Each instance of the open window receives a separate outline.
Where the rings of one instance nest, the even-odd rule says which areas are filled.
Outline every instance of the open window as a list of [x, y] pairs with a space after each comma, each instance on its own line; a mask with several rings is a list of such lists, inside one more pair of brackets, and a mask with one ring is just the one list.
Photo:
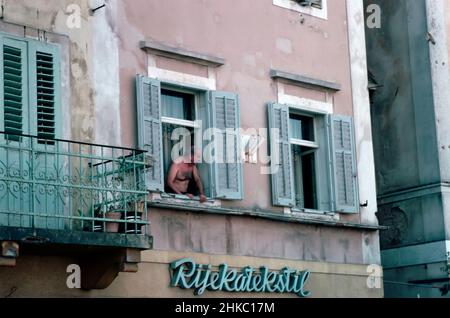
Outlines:
[[298, 3], [302, 6], [313, 7], [318, 9], [322, 9], [322, 0], [293, 0]]
[[300, 209], [317, 209], [316, 165], [316, 158], [319, 147], [319, 145], [316, 141], [314, 122], [314, 116], [301, 115], [296, 113], [290, 113], [290, 140], [292, 156], [292, 162], [294, 178], [295, 206]]
[[[138, 75], [137, 80], [138, 134], [139, 147], [147, 152], [149, 166], [146, 181], [148, 191], [165, 193], [170, 192], [167, 186], [167, 175], [174, 157], [189, 154], [192, 145], [198, 150], [201, 157], [197, 165], [204, 189], [205, 195], [210, 198], [235, 200], [242, 199], [243, 194], [242, 179], [242, 164], [240, 156], [239, 115], [238, 95], [232, 93], [202, 90], [171, 83], [162, 83], [158, 80]], [[215, 144], [217, 151], [213, 151], [213, 158], [205, 158], [204, 154], [209, 143], [214, 142], [221, 139], [226, 143]], [[226, 158], [235, 158], [230, 162], [225, 162], [218, 157], [222, 155]], [[215, 134], [211, 140], [207, 138], [212, 130]], [[196, 194], [189, 190], [189, 194]]]
[[322, 19], [327, 20], [328, 18], [328, 0], [272, 0], [274, 5], [280, 7], [298, 12]]
[[359, 211], [356, 168], [356, 153], [354, 139], [354, 131], [352, 119], [347, 116], [321, 114], [303, 111], [297, 107], [283, 104], [269, 104], [269, 127], [271, 131], [270, 149], [273, 171], [271, 175], [273, 204], [278, 206], [289, 207], [297, 210], [322, 212], [327, 211], [347, 213], [355, 213]]
[[[165, 183], [165, 192], [171, 192], [166, 183], [168, 173], [174, 159], [187, 155], [190, 150], [191, 146], [196, 146], [194, 136], [196, 124], [195, 122], [196, 114], [196, 95], [192, 92], [163, 88], [161, 90], [162, 128], [163, 160], [163, 172]], [[202, 180], [207, 179], [203, 177]]]

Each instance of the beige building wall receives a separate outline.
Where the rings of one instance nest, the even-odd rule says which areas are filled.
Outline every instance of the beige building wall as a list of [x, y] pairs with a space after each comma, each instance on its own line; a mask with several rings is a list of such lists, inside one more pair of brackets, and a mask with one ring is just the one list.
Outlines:
[[[240, 297], [284, 297], [299, 298], [294, 294], [248, 293], [206, 292], [201, 296], [195, 296], [193, 291], [170, 286], [170, 280], [169, 263], [188, 257], [200, 264], [210, 264], [216, 267], [221, 264], [226, 263], [233, 268], [240, 269], [247, 266], [258, 268], [264, 265], [274, 272], [286, 267], [298, 270], [308, 270], [312, 273], [304, 289], [311, 292], [310, 298], [330, 298], [341, 297], [362, 298], [383, 297], [383, 288], [368, 288], [375, 285], [368, 285], [369, 275], [367, 266], [361, 265], [314, 262], [293, 261], [271, 258], [237, 257], [226, 255], [217, 255], [193, 253], [158, 251], [147, 251], [142, 253], [142, 261], [139, 265], [139, 273], [120, 273], [114, 282], [105, 290], [85, 291], [67, 288], [66, 282], [69, 275], [66, 271], [68, 265], [73, 263], [74, 259], [63, 257], [41, 256], [24, 256], [18, 259], [16, 268], [0, 268], [0, 297], [19, 297], [167, 297], [171, 298], [210, 297], [217, 298]], [[377, 271], [374, 275], [376, 280], [382, 280], [382, 273]]]

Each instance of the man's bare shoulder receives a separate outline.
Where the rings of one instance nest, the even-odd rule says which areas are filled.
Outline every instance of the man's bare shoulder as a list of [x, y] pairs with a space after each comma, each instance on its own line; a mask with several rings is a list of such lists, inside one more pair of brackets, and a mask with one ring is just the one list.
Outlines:
[[176, 162], [172, 161], [170, 166], [170, 170], [176, 170], [180, 169], [181, 165], [181, 163]]

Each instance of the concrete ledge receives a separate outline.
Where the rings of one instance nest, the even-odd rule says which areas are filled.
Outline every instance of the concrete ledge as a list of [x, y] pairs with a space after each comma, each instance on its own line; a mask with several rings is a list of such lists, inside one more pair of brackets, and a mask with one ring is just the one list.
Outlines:
[[253, 217], [268, 219], [275, 221], [313, 225], [319, 225], [331, 227], [344, 228], [359, 230], [372, 231], [385, 230], [389, 227], [366, 224], [362, 224], [338, 221], [298, 217], [281, 213], [277, 213], [262, 211], [257, 211], [238, 209], [233, 209], [218, 207], [204, 206], [200, 204], [196, 205], [180, 204], [163, 201], [156, 200], [148, 202], [148, 206], [164, 209], [168, 209], [212, 214], [221, 215], [229, 215]]
[[447, 183], [434, 183], [436, 184], [431, 184], [419, 186], [414, 188], [402, 189], [388, 193], [384, 194], [378, 196], [378, 204], [381, 205], [399, 202], [400, 201], [405, 201], [420, 197], [443, 193], [450, 193], [450, 185]]
[[152, 247], [152, 237], [144, 235], [109, 233], [100, 233], [75, 231], [53, 230], [26, 228], [0, 226], [0, 240], [7, 241], [15, 241], [21, 244], [42, 245], [61, 245], [59, 244], [78, 246], [92, 246], [115, 247], [122, 247], [142, 249], [148, 249]]
[[403, 267], [443, 262], [447, 262], [447, 253], [450, 249], [450, 241], [440, 241], [436, 242], [426, 243], [416, 245], [384, 250], [381, 251], [381, 258], [384, 269], [389, 269]]
[[152, 40], [146, 40], [140, 42], [140, 48], [149, 52], [162, 56], [166, 57], [194, 63], [207, 66], [211, 66], [216, 67], [221, 66], [225, 64], [225, 60], [222, 58], [209, 55], [201, 53], [190, 51], [175, 47], [159, 42]]
[[301, 86], [307, 86], [322, 89], [334, 91], [341, 91], [341, 85], [337, 83], [325, 81], [304, 76], [274, 69], [270, 69], [270, 76], [275, 79], [282, 79], [290, 82], [296, 85]]

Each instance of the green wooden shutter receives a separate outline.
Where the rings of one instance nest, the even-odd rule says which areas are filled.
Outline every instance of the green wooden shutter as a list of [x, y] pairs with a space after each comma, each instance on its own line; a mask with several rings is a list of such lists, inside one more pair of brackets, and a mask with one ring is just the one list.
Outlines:
[[287, 105], [277, 104], [269, 104], [268, 108], [268, 112], [270, 135], [270, 152], [273, 172], [271, 173], [272, 193], [272, 201], [275, 206], [294, 206], [294, 196], [293, 173], [291, 147], [289, 141], [289, 109]]
[[215, 148], [215, 156], [214, 161], [211, 166], [212, 170], [213, 188], [213, 196], [217, 198], [233, 200], [239, 200], [243, 199], [243, 185], [242, 164], [240, 152], [240, 139], [239, 132], [240, 122], [239, 115], [240, 111], [238, 98], [237, 94], [227, 92], [211, 91], [209, 97], [210, 101], [211, 119], [212, 126], [220, 131], [223, 145]]
[[331, 115], [328, 117], [331, 145], [331, 154], [333, 171], [334, 189], [333, 193], [335, 210], [338, 212], [349, 213], [357, 213], [359, 209], [357, 185], [356, 156], [353, 122], [351, 117], [338, 115]]
[[62, 127], [60, 118], [61, 108], [61, 103], [60, 92], [61, 88], [59, 48], [55, 45], [42, 42], [30, 41], [29, 46], [30, 101], [30, 116], [31, 134], [39, 137], [38, 143], [43, 144], [55, 144], [51, 139], [60, 138]]
[[[58, 45], [45, 42], [31, 40], [28, 42], [29, 78], [29, 112], [30, 134], [39, 137], [32, 140], [34, 149], [43, 149], [34, 154], [33, 167], [33, 174], [36, 181], [43, 182], [43, 175], [46, 182], [56, 181], [63, 165], [68, 163], [55, 152], [55, 138], [61, 138], [62, 134], [61, 105], [60, 49]], [[37, 228], [56, 229], [60, 230], [64, 229], [65, 224], [63, 216], [68, 213], [57, 193], [46, 191], [39, 191], [38, 182], [34, 188], [33, 208], [36, 214], [45, 214], [51, 217], [34, 216], [34, 226]]]
[[28, 133], [28, 79], [27, 42], [0, 35], [0, 102], [2, 107], [0, 107], [0, 130], [12, 135], [1, 136], [1, 138], [5, 137], [9, 140], [20, 141], [20, 136], [12, 134], [19, 134]]
[[138, 142], [139, 148], [147, 151], [146, 155], [149, 159], [150, 165], [146, 172], [146, 186], [149, 191], [157, 191], [164, 192], [163, 164], [162, 149], [162, 134], [161, 111], [161, 95], [160, 82], [150, 78], [138, 75], [136, 80], [137, 94]]
[[[5, 143], [6, 138], [9, 144], [18, 142], [22, 143], [21, 147], [0, 147], [0, 158], [1, 174], [5, 177], [9, 170], [11, 173], [11, 177], [19, 177], [13, 172], [22, 170], [22, 167], [28, 167], [29, 162], [27, 154], [23, 147], [29, 147], [29, 140], [22, 138], [17, 134], [28, 134], [28, 69], [27, 42], [22, 40], [13, 38], [1, 33], [0, 34], [0, 131], [8, 133], [6, 134], [0, 134], [0, 142]], [[21, 192], [21, 187], [16, 187], [12, 181], [7, 181], [6, 186], [0, 187], [0, 211], [17, 211], [32, 212], [32, 205], [29, 195], [23, 195]], [[0, 212], [0, 226], [30, 227], [32, 224], [32, 218], [27, 215], [11, 215]], [[29, 174], [20, 175], [25, 183], [30, 180]]]

